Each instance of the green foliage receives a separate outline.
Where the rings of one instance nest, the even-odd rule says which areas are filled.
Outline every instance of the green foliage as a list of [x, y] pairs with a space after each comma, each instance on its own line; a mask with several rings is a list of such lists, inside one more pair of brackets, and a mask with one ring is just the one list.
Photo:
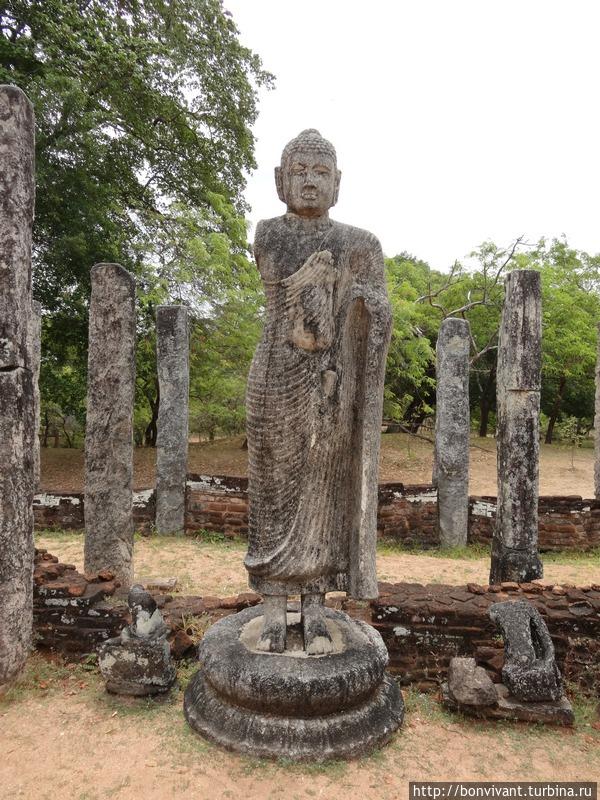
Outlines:
[[[394, 314], [394, 331], [386, 381], [386, 413], [397, 419], [410, 420], [415, 396], [420, 406], [417, 416], [423, 417], [435, 404], [433, 354], [440, 323], [444, 317], [458, 316], [468, 319], [472, 338], [470, 395], [472, 418], [478, 423], [480, 436], [486, 435], [489, 423], [494, 421], [496, 381], [497, 340], [504, 294], [503, 282], [506, 271], [517, 268], [537, 269], [541, 272], [543, 323], [542, 356], [542, 413], [548, 421], [546, 442], [550, 444], [555, 424], [564, 415], [575, 418], [578, 436], [593, 426], [594, 376], [597, 342], [597, 325], [600, 318], [600, 257], [574, 250], [564, 240], [542, 241], [529, 249], [518, 239], [507, 249], [486, 241], [472, 253], [469, 270], [457, 262], [448, 275], [433, 271], [425, 264], [405, 255], [388, 260], [389, 285]], [[422, 311], [415, 310], [414, 301], [418, 296]], [[423, 336], [425, 340], [416, 347], [415, 336]]]
[[434, 371], [435, 355], [431, 340], [435, 330], [426, 307], [418, 305], [416, 301], [420, 293], [425, 290], [430, 272], [427, 264], [404, 253], [386, 261], [387, 286], [392, 308], [393, 328], [386, 370], [384, 402], [384, 416], [389, 419], [410, 421], [413, 417], [422, 418], [431, 412], [432, 394], [435, 386]]
[[570, 248], [565, 240], [554, 240], [550, 244], [543, 240], [521, 265], [541, 271], [543, 327], [542, 350], [542, 410], [549, 418], [545, 442], [551, 443], [555, 424], [563, 414], [576, 417], [584, 427], [591, 427], [593, 418], [594, 392], [594, 380], [597, 340], [597, 325], [600, 318], [600, 256], [593, 256]]
[[[245, 173], [254, 166], [252, 126], [257, 114], [256, 88], [272, 83], [256, 55], [240, 44], [232, 17], [217, 0], [23, 0], [0, 5], [0, 83], [15, 83], [31, 97], [36, 113], [36, 222], [34, 230], [34, 292], [44, 308], [42, 394], [46, 402], [59, 406], [63, 414], [82, 421], [86, 374], [87, 318], [91, 266], [98, 261], [117, 261], [136, 274], [141, 302], [140, 339], [147, 335], [156, 304], [185, 298], [202, 284], [202, 291], [212, 291], [212, 271], [223, 270], [234, 247], [234, 261], [245, 248], [244, 201]], [[138, 356], [139, 380], [138, 416], [149, 395], [150, 349]]]

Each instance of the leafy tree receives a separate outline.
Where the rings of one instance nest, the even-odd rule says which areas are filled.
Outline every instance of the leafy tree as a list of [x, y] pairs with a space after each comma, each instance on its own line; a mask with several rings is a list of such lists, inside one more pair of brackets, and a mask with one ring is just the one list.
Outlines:
[[475, 264], [469, 268], [456, 261], [448, 274], [431, 273], [426, 290], [418, 299], [419, 303], [429, 307], [434, 314], [434, 335], [429, 334], [433, 347], [442, 320], [448, 317], [457, 316], [468, 320], [470, 325], [470, 362], [471, 374], [470, 399], [472, 408], [478, 408], [479, 432], [482, 437], [487, 435], [489, 416], [495, 402], [496, 350], [503, 294], [503, 277], [507, 270], [515, 266], [522, 240], [517, 238], [508, 248], [500, 248], [491, 242], [485, 242], [469, 255]]
[[594, 376], [596, 357], [597, 325], [600, 315], [600, 256], [593, 256], [570, 248], [565, 240], [553, 240], [550, 244], [542, 240], [537, 248], [527, 259], [526, 265], [541, 271], [543, 327], [542, 348], [542, 411], [549, 417], [545, 440], [547, 444], [552, 443], [555, 425], [563, 412], [580, 420], [593, 418], [594, 388]]
[[[41, 389], [47, 401], [60, 394], [60, 402], [69, 402], [66, 391], [58, 392], [59, 372], [50, 383], [51, 364], [67, 364], [85, 387], [89, 269], [97, 261], [118, 261], [139, 276], [141, 294], [149, 292], [153, 297], [141, 310], [151, 315], [153, 305], [176, 297], [177, 252], [188, 247], [182, 238], [190, 232], [181, 222], [182, 209], [192, 209], [203, 221], [203, 234], [208, 238], [223, 234], [241, 250], [244, 174], [254, 166], [251, 126], [257, 116], [256, 88], [272, 83], [256, 55], [240, 44], [234, 22], [218, 0], [16, 0], [0, 4], [0, 82], [17, 84], [30, 96], [36, 112], [37, 197], [34, 236], [34, 294], [42, 303], [45, 315], [43, 349], [47, 359]], [[80, 414], [79, 400], [63, 412]], [[141, 326], [141, 336], [148, 328], [147, 319]], [[207, 250], [218, 248], [209, 240]]]
[[[183, 210], [178, 221], [187, 228], [187, 233], [178, 240], [185, 244], [174, 254], [166, 241], [164, 268], [159, 265], [157, 273], [160, 282], [174, 278], [174, 285], [166, 288], [171, 295], [190, 306], [192, 317], [190, 363], [190, 429], [211, 439], [218, 435], [229, 435], [240, 432], [245, 427], [245, 395], [247, 375], [260, 332], [264, 300], [258, 272], [241, 243], [245, 240], [246, 230], [244, 221], [234, 216], [230, 218], [227, 232], [211, 233], [205, 229], [205, 219]], [[175, 259], [172, 264], [167, 263], [169, 258]]]
[[435, 335], [435, 321], [427, 308], [415, 303], [420, 293], [425, 290], [430, 272], [429, 265], [405, 253], [386, 260], [388, 291], [392, 308], [392, 334], [386, 369], [384, 396], [384, 416], [395, 421], [405, 421], [408, 427], [415, 432], [426, 416], [431, 413], [435, 389], [434, 351], [431, 342]]
[[575, 450], [581, 446], [583, 439], [583, 435], [581, 431], [578, 419], [572, 415], [563, 420], [559, 427], [560, 438], [570, 446], [571, 466], [569, 467], [573, 470], [575, 469], [574, 460]]

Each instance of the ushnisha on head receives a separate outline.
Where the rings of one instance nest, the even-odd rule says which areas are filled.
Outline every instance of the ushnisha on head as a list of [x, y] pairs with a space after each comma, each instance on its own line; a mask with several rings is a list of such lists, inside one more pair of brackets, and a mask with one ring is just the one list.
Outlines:
[[279, 198], [287, 205], [288, 211], [303, 217], [315, 218], [326, 216], [329, 209], [337, 202], [341, 173], [337, 168], [336, 150], [316, 129], [306, 129], [288, 143], [283, 150], [280, 167], [275, 167], [275, 178]]

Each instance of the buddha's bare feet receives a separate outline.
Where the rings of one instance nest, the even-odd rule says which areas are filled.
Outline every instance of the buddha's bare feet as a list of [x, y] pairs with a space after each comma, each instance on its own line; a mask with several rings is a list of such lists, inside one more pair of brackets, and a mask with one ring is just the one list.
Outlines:
[[286, 643], [287, 621], [287, 596], [283, 595], [281, 596], [264, 596], [263, 600], [264, 614], [263, 629], [260, 637], [256, 645], [256, 649], [265, 652], [270, 652], [281, 653], [285, 651]]
[[333, 643], [327, 627], [324, 611], [324, 594], [302, 595], [302, 618], [304, 642], [304, 648], [308, 655], [323, 655], [333, 652]]

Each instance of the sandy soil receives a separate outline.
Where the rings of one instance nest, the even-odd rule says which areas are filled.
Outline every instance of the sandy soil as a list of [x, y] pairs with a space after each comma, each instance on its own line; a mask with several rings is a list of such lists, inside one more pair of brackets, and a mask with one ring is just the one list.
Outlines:
[[[124, 700], [107, 695], [95, 673], [50, 666], [37, 655], [30, 660], [24, 682], [0, 701], [0, 782], [2, 800], [25, 799], [103, 800], [107, 798], [157, 800], [184, 797], [200, 800], [242, 799], [305, 800], [312, 798], [355, 800], [384, 800], [408, 797], [408, 783], [412, 780], [598, 780], [600, 776], [600, 731], [594, 728], [590, 708], [582, 705], [575, 731], [550, 730], [519, 724], [481, 723], [451, 716], [442, 710], [434, 698], [405, 691], [407, 706], [405, 724], [388, 746], [373, 756], [355, 762], [305, 766], [259, 762], [220, 751], [198, 738], [187, 726], [182, 714], [182, 690], [177, 689], [164, 701]], [[183, 684], [188, 676], [179, 674]]]
[[[178, 590], [185, 594], [228, 596], [248, 590], [246, 572], [242, 564], [246, 546], [243, 542], [213, 543], [191, 538], [141, 537], [136, 539], [134, 565], [136, 578], [174, 576], [178, 577]], [[379, 579], [390, 582], [403, 581], [431, 583], [463, 584], [467, 582], [487, 583], [489, 574], [489, 557], [451, 558], [431, 555], [391, 552], [382, 546], [377, 559]], [[585, 555], [561, 556], [559, 561], [552, 555], [542, 556], [545, 567], [544, 583], [583, 585], [600, 582], [600, 562], [595, 554]], [[74, 564], [79, 570], [83, 570], [83, 535], [75, 533], [36, 535], [36, 543], [59, 557], [62, 562]]]
[[[600, 726], [595, 715], [595, 704], [576, 699], [577, 725], [573, 732], [519, 724], [475, 722], [445, 713], [435, 697], [405, 690], [406, 716], [404, 727], [381, 752], [355, 762], [304, 766], [259, 762], [220, 751], [198, 738], [188, 727], [182, 715], [182, 690], [196, 665], [180, 665], [180, 686], [162, 701], [117, 698], [106, 694], [98, 675], [80, 665], [51, 664], [40, 655], [32, 655], [22, 681], [0, 700], [0, 798], [102, 800], [106, 798], [160, 800], [183, 797], [201, 800], [308, 800], [315, 798], [342, 800], [394, 800], [407, 798], [409, 780], [600, 780]], [[155, 537], [136, 541], [136, 575], [178, 575], [181, 591], [224, 596], [246, 589], [242, 542], [213, 542]], [[389, 580], [462, 582], [487, 580], [488, 559], [456, 559], [381, 551], [378, 561], [380, 577]], [[546, 563], [548, 582], [600, 582], [600, 566], [588, 558]], [[39, 536], [36, 543], [81, 568], [83, 537], [70, 533]]]
[[[593, 498], [593, 449], [584, 447], [576, 452], [572, 469], [570, 449], [556, 445], [541, 445], [540, 472], [540, 493], [546, 495], [559, 494], [563, 495], [572, 494]], [[429, 442], [402, 434], [387, 434], [382, 437], [380, 479], [408, 483], [431, 482], [432, 447]], [[190, 472], [213, 474], [246, 475], [247, 452], [241, 448], [243, 437], [213, 442], [212, 444], [190, 444], [188, 467]], [[42, 448], [42, 488], [49, 490], [83, 491], [84, 460], [82, 450]], [[472, 494], [496, 494], [496, 461], [494, 440], [473, 437], [470, 455], [471, 463], [470, 490]], [[154, 486], [156, 450], [137, 447], [134, 454], [134, 481], [136, 490]]]

